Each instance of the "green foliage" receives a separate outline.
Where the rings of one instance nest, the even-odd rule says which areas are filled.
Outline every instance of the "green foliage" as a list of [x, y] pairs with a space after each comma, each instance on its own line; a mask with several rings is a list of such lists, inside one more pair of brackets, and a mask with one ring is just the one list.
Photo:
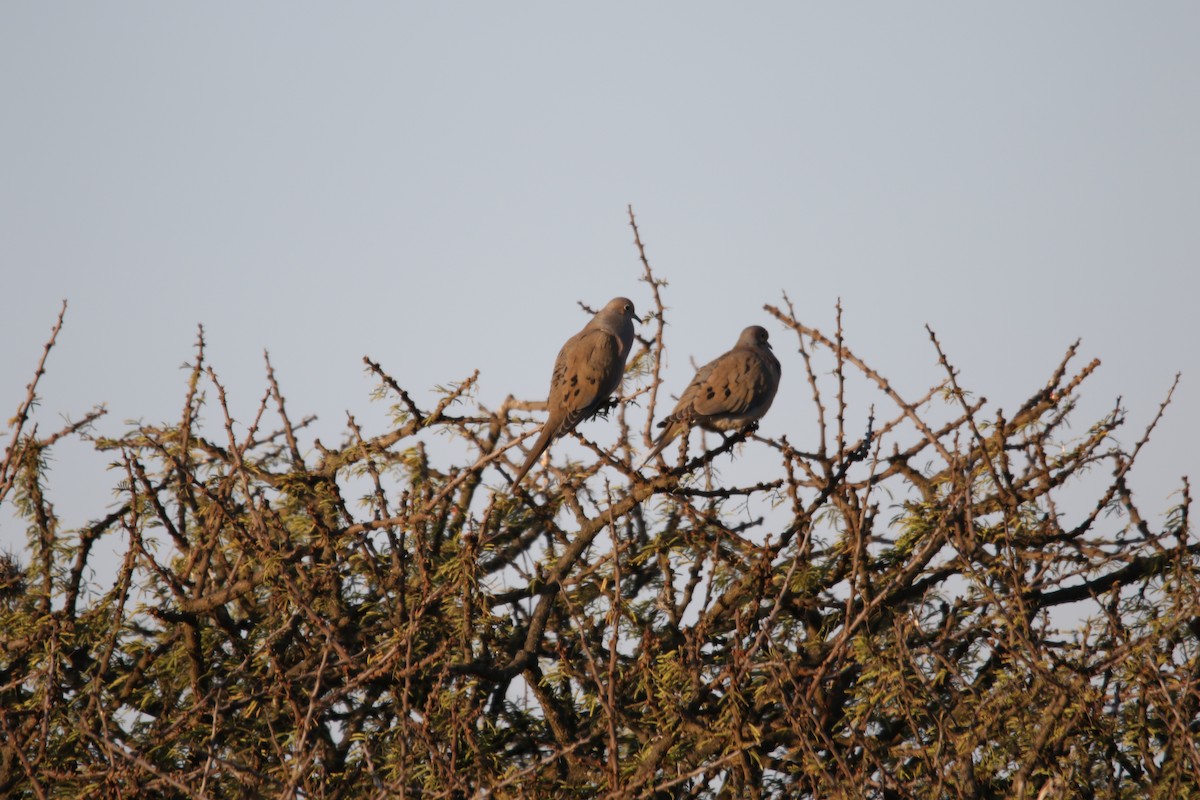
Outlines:
[[[585, 426], [591, 455], [571, 463], [560, 452], [514, 496], [503, 479], [522, 454], [508, 445], [528, 426], [527, 403], [459, 415], [476, 381], [447, 382], [436, 409], [422, 409], [381, 366], [368, 360], [393, 428], [370, 435], [351, 419], [342, 445], [304, 455], [305, 420], [293, 423], [269, 365], [267, 398], [252, 421], [234, 421], [200, 339], [179, 422], [93, 440], [116, 465], [118, 507], [77, 532], [60, 529], [44, 475], [57, 440], [84, 432], [101, 410], [48, 437], [33, 429], [36, 379], [15, 418], [0, 470], [0, 499], [29, 529], [25, 552], [0, 555], [0, 795], [7, 797], [507, 797], [1112, 798], [1200, 796], [1200, 584], [1187, 484], [1158, 530], [1139, 511], [1125, 479], [1146, 438], [1124, 451], [1111, 435], [1125, 420], [1118, 410], [1073, 440], [1060, 437], [1076, 392], [1096, 364], [1068, 373], [1074, 350], [1010, 420], [987, 409], [948, 374], [921, 402], [909, 403], [844, 345], [770, 308], [801, 351], [784, 368], [810, 381], [816, 406], [807, 422], [774, 412], [787, 437], [746, 443], [777, 454], [779, 478], [749, 487], [718, 481], [713, 465], [750, 436], [739, 433], [678, 468], [644, 476], [629, 466], [646, 443], [625, 414], [647, 403], [662, 359], [663, 307], [658, 304], [659, 333], [636, 352], [622, 402], [605, 422]], [[848, 441], [840, 388], [850, 370], [862, 375], [894, 409], [878, 433]], [[1088, 471], [1115, 475], [1082, 513], [1055, 503], [1060, 490]], [[100, 540], [122, 553], [118, 574], [91, 578], [88, 565]], [[433, 438], [460, 455], [430, 457]], [[792, 441], [816, 441], [813, 452], [797, 452]]]

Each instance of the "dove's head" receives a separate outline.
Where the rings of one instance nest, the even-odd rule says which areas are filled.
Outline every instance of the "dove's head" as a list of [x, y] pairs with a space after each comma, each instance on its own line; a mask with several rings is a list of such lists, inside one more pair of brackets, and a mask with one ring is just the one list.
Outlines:
[[764, 347], [769, 350], [772, 349], [768, 341], [769, 337], [768, 331], [761, 326], [756, 325], [745, 328], [740, 335], [737, 344], [740, 347]]
[[607, 329], [617, 332], [625, 328], [632, 330], [631, 323], [637, 320], [633, 302], [627, 298], [617, 297], [610, 301], [596, 314], [595, 321]]
[[623, 318], [636, 319], [634, 306], [632, 301], [624, 297], [616, 297], [610, 301], [601, 312], [602, 314], [611, 315], [615, 318]]
[[627, 356], [634, 337], [634, 330], [633, 323], [637, 319], [632, 301], [623, 297], [616, 297], [600, 310], [588, 324], [587, 328], [598, 328], [606, 331], [620, 339], [623, 354], [622, 359]]

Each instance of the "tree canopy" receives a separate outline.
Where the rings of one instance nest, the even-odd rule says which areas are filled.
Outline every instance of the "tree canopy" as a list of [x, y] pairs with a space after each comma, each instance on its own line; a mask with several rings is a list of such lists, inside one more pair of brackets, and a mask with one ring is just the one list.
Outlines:
[[[35, 424], [37, 389], [54, 337], [14, 418], [0, 467], [0, 502], [28, 527], [27, 549], [0, 562], [0, 795], [11, 797], [344, 798], [437, 797], [1180, 798], [1200, 796], [1200, 581], [1186, 478], [1173, 508], [1142, 513], [1126, 480], [1158, 417], [1128, 447], [1115, 439], [1125, 410], [1066, 426], [1096, 362], [1079, 364], [1075, 345], [1018, 408], [1006, 412], [971, 394], [930, 330], [945, 376], [920, 397], [902, 397], [881, 371], [856, 356], [838, 315], [832, 336], [799, 320], [790, 302], [766, 307], [786, 380], [808, 382], [809, 409], [773, 409], [784, 435], [691, 436], [690, 449], [668, 448], [660, 465], [634, 470], [670, 400], [659, 378], [666, 348], [664, 284], [642, 255], [644, 298], [654, 317], [634, 346], [620, 400], [604, 418], [585, 423], [512, 493], [508, 483], [536, 429], [538, 402], [509, 398], [493, 409], [476, 400], [474, 374], [449, 386], [434, 407], [421, 407], [382, 361], [364, 359], [391, 411], [385, 430], [366, 430], [351, 416], [336, 447], [313, 440], [289, 409], [268, 358], [262, 403], [253, 419], [234, 420], [200, 330], [178, 419], [103, 437], [92, 434], [99, 410], [48, 435]], [[63, 437], [85, 437], [116, 466], [118, 502], [79, 530], [62, 529], [45, 479], [49, 455]], [[721, 468], [752, 447], [772, 457], [775, 477], [748, 486], [727, 482]], [[117, 575], [93, 576], [89, 564], [102, 539], [123, 554]], [[855, 381], [870, 403], [850, 405], [846, 387]]]

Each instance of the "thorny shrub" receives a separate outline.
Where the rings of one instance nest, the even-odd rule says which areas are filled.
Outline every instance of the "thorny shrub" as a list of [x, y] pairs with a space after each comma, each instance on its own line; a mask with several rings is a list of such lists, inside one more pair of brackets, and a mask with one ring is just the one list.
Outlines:
[[[454, 385], [434, 408], [421, 408], [380, 363], [366, 361], [395, 410], [392, 428], [368, 433], [351, 417], [341, 445], [301, 444], [309, 420], [293, 421], [271, 368], [257, 417], [234, 424], [200, 334], [179, 420], [93, 439], [98, 410], [48, 436], [32, 422], [37, 387], [53, 337], [15, 418], [0, 470], [0, 501], [28, 527], [28, 550], [0, 558], [0, 795], [8, 797], [468, 797], [1179, 798], [1200, 796], [1200, 593], [1186, 479], [1177, 505], [1158, 528], [1136, 506], [1126, 477], [1155, 424], [1129, 449], [1111, 435], [1126, 419], [1119, 406], [1080, 435], [1064, 427], [1096, 362], [1074, 367], [1076, 347], [1011, 415], [971, 398], [930, 331], [946, 377], [919, 399], [906, 399], [847, 346], [839, 313], [832, 338], [798, 320], [791, 306], [768, 307], [787, 378], [808, 383], [813, 406], [802, 414], [775, 408], [788, 433], [773, 440], [745, 431], [688, 458], [672, 446], [659, 470], [630, 468], [647, 445], [659, 402], [665, 306], [643, 251], [644, 278], [656, 321], [631, 358], [622, 400], [607, 422], [581, 426], [574, 448], [560, 446], [514, 497], [507, 486], [540, 404], [513, 400], [464, 414], [476, 377]], [[81, 530], [61, 529], [44, 482], [48, 453], [62, 437], [84, 436], [119, 465], [119, 502]], [[726, 485], [714, 466], [742, 445], [775, 453], [777, 478], [752, 485]], [[1060, 505], [1061, 492], [1087, 470], [1113, 476], [1086, 507]], [[89, 559], [102, 539], [124, 554], [114, 581], [92, 580]], [[851, 378], [870, 388], [880, 421], [848, 407], [844, 389]], [[467, 455], [452, 465], [431, 459], [425, 443], [451, 433]]]

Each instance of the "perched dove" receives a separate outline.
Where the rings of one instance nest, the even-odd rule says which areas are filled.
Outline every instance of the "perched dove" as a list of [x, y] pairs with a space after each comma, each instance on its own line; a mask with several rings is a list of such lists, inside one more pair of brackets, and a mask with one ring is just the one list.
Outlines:
[[760, 419], [770, 408], [779, 385], [781, 367], [768, 342], [768, 331], [760, 326], [750, 326], [742, 331], [734, 348], [699, 369], [672, 412], [657, 425], [665, 430], [657, 440], [653, 449], [643, 462], [642, 467], [662, 451], [667, 444], [696, 425], [713, 432], [738, 430]]
[[514, 490], [554, 438], [569, 432], [582, 421], [593, 415], [619, 386], [633, 341], [635, 313], [632, 301], [618, 296], [600, 310], [587, 325], [564, 344], [556, 359], [547, 402], [548, 416], [534, 445], [513, 481]]

